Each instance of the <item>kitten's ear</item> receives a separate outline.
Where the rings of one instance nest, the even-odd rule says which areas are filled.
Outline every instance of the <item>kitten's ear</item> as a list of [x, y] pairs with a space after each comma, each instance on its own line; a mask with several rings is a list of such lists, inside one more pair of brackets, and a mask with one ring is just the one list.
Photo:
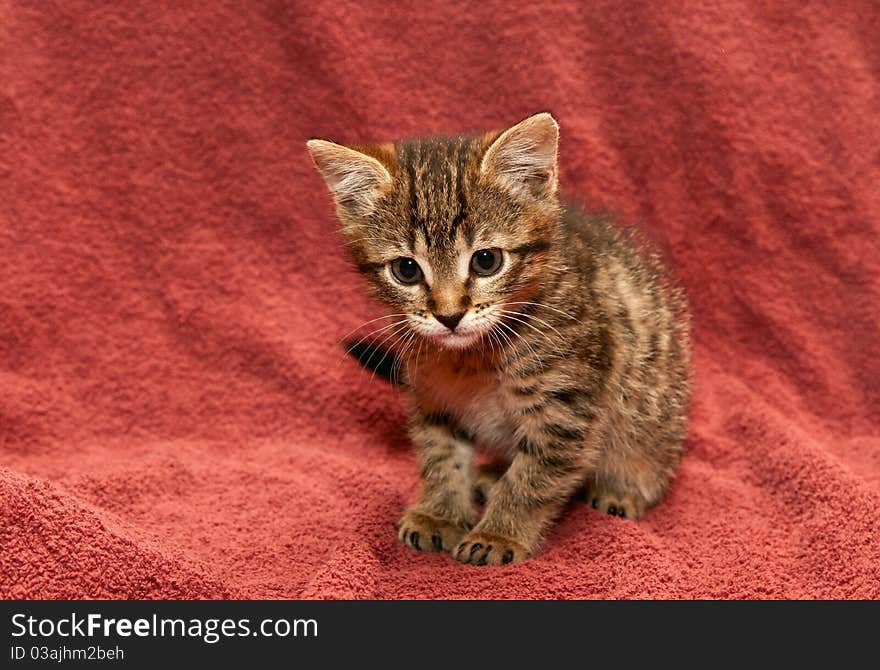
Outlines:
[[497, 136], [486, 151], [482, 159], [481, 168], [482, 173], [495, 179], [515, 192], [525, 193], [533, 197], [548, 197], [555, 194], [557, 186], [557, 164], [558, 124], [550, 113], [539, 113], [528, 118]]
[[329, 141], [314, 139], [306, 143], [312, 158], [325, 180], [338, 206], [354, 214], [365, 214], [370, 212], [379, 198], [392, 185], [392, 178], [387, 168], [377, 159], [361, 152]]

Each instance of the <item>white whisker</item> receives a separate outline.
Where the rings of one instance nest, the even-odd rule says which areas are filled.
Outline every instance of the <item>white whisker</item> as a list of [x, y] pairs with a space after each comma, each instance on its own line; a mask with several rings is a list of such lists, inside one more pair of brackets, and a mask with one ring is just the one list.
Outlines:
[[385, 243], [385, 244], [390, 246], [395, 244], [395, 242], [384, 238], [372, 237], [365, 237], [347, 241], [343, 243], [343, 246], [346, 246], [367, 241], [372, 241]]
[[392, 382], [395, 375], [400, 376], [404, 368], [403, 359], [403, 355], [407, 350], [414, 334], [414, 331], [410, 331], [410, 333], [405, 336], [401, 350], [395, 358], [392, 364], [391, 373], [392, 371]]
[[[391, 345], [387, 348], [383, 347], [387, 341], [393, 337], [396, 337], [407, 328], [407, 323], [405, 322], [401, 325], [402, 326], [384, 337], [380, 344], [374, 346], [374, 350], [383, 351], [383, 356], [375, 366], [372, 366], [372, 373], [370, 378], [371, 382], [375, 375], [376, 370], [382, 365], [391, 350]], [[369, 362], [374, 354], [374, 352], [368, 359], [365, 365], [369, 365]]]
[[[405, 370], [407, 377], [407, 383], [411, 384], [410, 373], [410, 367], [412, 370], [412, 377], [414, 380], [416, 366], [411, 366], [412, 352], [413, 347], [410, 347], [410, 352], [406, 360]], [[418, 337], [419, 344], [418, 346], [418, 350], [415, 354], [415, 362], [417, 364], [421, 355], [422, 347], [425, 341], [425, 337]]]
[[531, 355], [540, 365], [542, 372], [544, 371], [544, 366], [540, 356], [536, 354], [528, 340], [514, 330], [510, 325], [506, 324], [502, 321], [499, 321], [498, 324], [509, 331], [512, 334], [521, 340], [527, 347]]
[[[399, 325], [408, 323], [406, 319], [402, 319], [376, 329], [365, 335], [357, 341], [347, 347], [345, 353], [351, 354], [355, 348], [356, 348], [368, 338], [372, 336]], [[346, 357], [340, 356], [340, 363]]]
[[[544, 337], [552, 343], [553, 342], [549, 337], [546, 332], [541, 330], [533, 325], [524, 320], [517, 318], [517, 316], [521, 316], [519, 313], [514, 312], [510, 312], [506, 310], [498, 310], [505, 314], [505, 317], [518, 322], [530, 328]], [[515, 314], [516, 316], [512, 316]]]
[[513, 319], [513, 315], [532, 319], [544, 325], [555, 333], [561, 338], [563, 338], [562, 334], [555, 328], [551, 325], [541, 319], [532, 315], [523, 313], [506, 310], [498, 310], [505, 314], [510, 315]]
[[404, 313], [397, 313], [382, 316], [372, 319], [361, 324], [349, 332], [337, 341], [341, 343], [350, 336], [365, 326], [380, 320], [388, 318], [401, 317], [408, 316]]
[[542, 303], [522, 301], [517, 301], [511, 302], [500, 303], [501, 306], [526, 305], [542, 307], [553, 311], [573, 320], [578, 321], [577, 318], [563, 311], [548, 305]]

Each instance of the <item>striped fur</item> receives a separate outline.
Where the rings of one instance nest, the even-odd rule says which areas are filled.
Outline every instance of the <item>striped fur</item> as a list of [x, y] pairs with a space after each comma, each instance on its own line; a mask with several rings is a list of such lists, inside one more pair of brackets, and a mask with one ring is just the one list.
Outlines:
[[[584, 490], [593, 508], [635, 520], [665, 494], [682, 454], [689, 394], [688, 317], [683, 293], [670, 282], [658, 258], [605, 219], [588, 215], [556, 196], [556, 122], [542, 113], [507, 131], [469, 137], [419, 139], [372, 147], [354, 147], [368, 176], [377, 174], [373, 161], [379, 161], [392, 180], [367, 196], [359, 189], [356, 208], [336, 191], [337, 211], [356, 264], [368, 276], [377, 295], [407, 319], [389, 330], [388, 343], [396, 346], [411, 407], [410, 433], [416, 446], [423, 485], [417, 501], [403, 514], [398, 527], [399, 540], [416, 549], [450, 551], [459, 561], [482, 565], [523, 560], [539, 549], [544, 532], [574, 493]], [[503, 268], [490, 278], [469, 271], [467, 261], [476, 250], [503, 249]], [[425, 275], [416, 286], [401, 285], [388, 266], [401, 256], [416, 259]], [[507, 466], [499, 473], [473, 466], [476, 448], [493, 451]], [[454, 312], [465, 315], [457, 328], [479, 336], [447, 333], [435, 317]], [[316, 160], [333, 192], [333, 182], [321, 166], [351, 154], [326, 155], [328, 142]], [[476, 490], [487, 500], [481, 518], [473, 501]]]

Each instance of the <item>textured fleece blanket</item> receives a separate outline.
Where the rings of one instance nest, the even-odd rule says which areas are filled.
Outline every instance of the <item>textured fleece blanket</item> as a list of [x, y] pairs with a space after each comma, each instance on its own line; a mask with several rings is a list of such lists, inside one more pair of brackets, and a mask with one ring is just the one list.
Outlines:
[[[12, 598], [878, 598], [880, 584], [880, 5], [871, 0], [840, 2], [338, 2], [108, 3], [0, 2], [0, 597]], [[350, 141], [505, 127], [540, 109], [553, 111], [561, 125], [562, 190], [641, 228], [664, 249], [693, 305], [695, 395], [687, 454], [668, 498], [638, 523], [600, 514], [582, 502], [573, 504], [532, 561], [493, 569], [461, 566], [443, 554], [419, 554], [397, 545], [393, 524], [418, 487], [398, 389], [364, 371], [338, 344], [350, 330], [379, 313], [347, 262], [324, 186], [303, 145], [314, 136]]]

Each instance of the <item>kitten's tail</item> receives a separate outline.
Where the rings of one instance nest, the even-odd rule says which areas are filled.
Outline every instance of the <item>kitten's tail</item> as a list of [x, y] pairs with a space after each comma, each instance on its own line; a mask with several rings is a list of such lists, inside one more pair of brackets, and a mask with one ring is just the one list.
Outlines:
[[395, 352], [390, 349], [382, 348], [374, 343], [357, 341], [346, 342], [346, 351], [368, 370], [385, 379], [394, 385], [403, 385], [403, 374], [401, 362]]

